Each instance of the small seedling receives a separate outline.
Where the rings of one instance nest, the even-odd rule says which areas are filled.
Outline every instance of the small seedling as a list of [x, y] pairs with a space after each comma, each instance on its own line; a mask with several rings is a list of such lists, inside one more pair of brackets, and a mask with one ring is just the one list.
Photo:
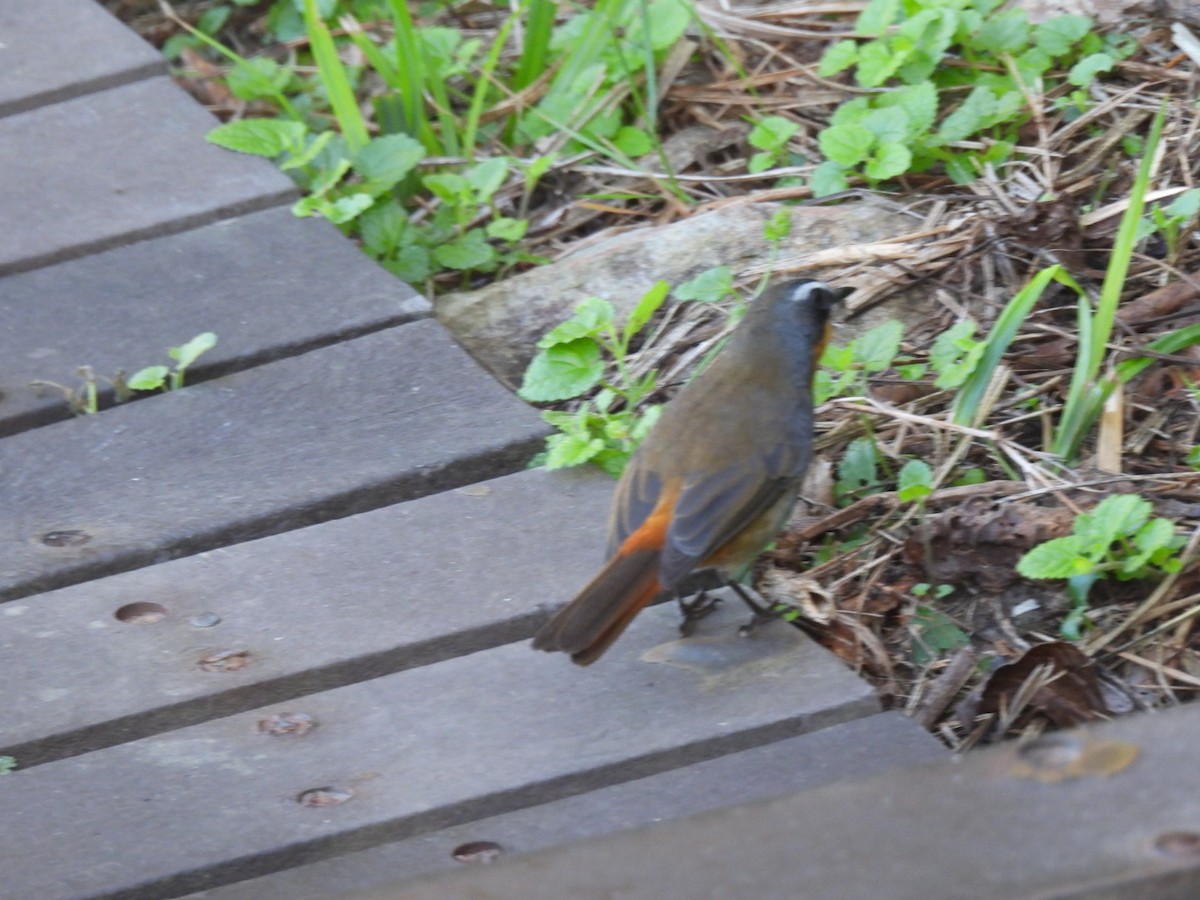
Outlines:
[[963, 320], [954, 325], [935, 339], [930, 350], [930, 363], [937, 375], [935, 386], [941, 389], [959, 388], [975, 370], [987, 347], [987, 341], [974, 338], [976, 328], [975, 323], [969, 320]]
[[790, 140], [799, 130], [800, 126], [792, 120], [779, 116], [767, 116], [757, 121], [748, 136], [748, 142], [760, 151], [752, 155], [747, 165], [748, 171], [752, 173], [758, 173], [788, 161], [787, 147]]
[[[75, 387], [51, 381], [37, 380], [30, 382], [30, 386], [39, 392], [41, 388], [53, 388], [62, 392], [72, 414], [79, 416], [93, 414], [99, 410], [99, 380], [108, 380], [96, 375], [92, 366], [83, 365], [75, 371], [81, 382]], [[124, 387], [123, 373], [118, 372], [116, 377], [109, 382], [115, 387], [119, 384]], [[118, 388], [118, 400], [123, 399]]]
[[[917, 605], [910, 622], [910, 631], [912, 635], [911, 658], [914, 665], [923, 666], [936, 660], [946, 653], [955, 651], [968, 644], [971, 638], [950, 617], [929, 605]], [[936, 594], [939, 600], [953, 591], [953, 587], [949, 585], [937, 585]], [[931, 585], [913, 585], [911, 593], [922, 596], [927, 592]], [[919, 591], [923, 586], [926, 592]]]
[[899, 499], [904, 502], [915, 502], [920, 503], [933, 492], [933, 470], [925, 461], [917, 459], [910, 459], [901, 469], [897, 478], [897, 486]]
[[1187, 225], [1195, 220], [1200, 213], [1200, 188], [1192, 188], [1178, 195], [1169, 205], [1152, 207], [1148, 215], [1141, 220], [1138, 227], [1137, 238], [1138, 242], [1155, 233], [1160, 233], [1167, 246], [1167, 258], [1171, 260], [1175, 259], [1178, 251], [1180, 234]]
[[169, 390], [177, 390], [183, 387], [186, 370], [197, 358], [217, 345], [217, 336], [210, 331], [200, 334], [181, 346], [168, 349], [169, 356], [176, 361], [174, 369], [161, 365], [152, 366], [141, 369], [128, 378], [126, 383], [130, 389], [138, 391]]
[[821, 367], [814, 376], [814, 397], [818, 405], [835, 397], [867, 394], [869, 375], [892, 368], [899, 352], [904, 327], [898, 320], [889, 320], [867, 331], [844, 346], [832, 345], [826, 348], [821, 360]]
[[1176, 534], [1172, 520], [1152, 516], [1153, 507], [1149, 501], [1132, 494], [1108, 496], [1092, 510], [1079, 515], [1074, 522], [1072, 534], [1051, 540], [1034, 547], [1019, 560], [1016, 571], [1024, 577], [1036, 579], [1067, 579], [1073, 608], [1061, 627], [1063, 636], [1074, 641], [1079, 638], [1081, 626], [1085, 626], [1089, 590], [1096, 581], [1111, 575], [1123, 581], [1179, 571], [1183, 565], [1178, 553], [1185, 540]]
[[[652, 371], [636, 379], [628, 370], [627, 362], [630, 346], [665, 300], [670, 289], [666, 282], [657, 282], [638, 302], [623, 328], [617, 325], [612, 304], [595, 296], [579, 303], [572, 318], [554, 328], [538, 342], [539, 351], [527, 368], [519, 396], [530, 402], [556, 402], [581, 397], [598, 387], [604, 388], [593, 398], [584, 402], [575, 413], [546, 410], [542, 418], [560, 431], [548, 438], [545, 456], [538, 460], [548, 468], [560, 468], [594, 462], [611, 473], [618, 474], [657, 416], [657, 407], [638, 410], [639, 404], [655, 389], [657, 373]], [[611, 361], [617, 376], [610, 382], [603, 379]]]

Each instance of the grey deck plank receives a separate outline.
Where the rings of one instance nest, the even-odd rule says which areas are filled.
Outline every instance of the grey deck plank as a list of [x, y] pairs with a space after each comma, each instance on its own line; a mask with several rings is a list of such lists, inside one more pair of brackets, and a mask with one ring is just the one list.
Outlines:
[[0, 7], [0, 80], [0, 117], [166, 72], [166, 65], [160, 54], [92, 0], [6, 0]]
[[[622, 897], [631, 900], [670, 898], [850, 898], [886, 896], [890, 900], [1068, 900], [1113, 900], [1136, 897], [1157, 900], [1191, 900], [1200, 894], [1200, 768], [1195, 765], [1200, 729], [1200, 706], [1192, 704], [1168, 712], [1132, 715], [1104, 725], [1046, 736], [1026, 749], [1014, 743], [956, 759], [904, 769], [651, 826], [419, 882], [336, 895], [343, 900], [448, 900], [471, 897], [509, 900]], [[1113, 743], [1134, 745], [1139, 755], [1128, 765], [1114, 764]]]
[[[784, 622], [769, 623], [745, 639], [736, 632], [745, 612], [723, 607], [700, 622], [695, 636], [646, 647], [674, 631], [677, 610], [664, 605], [645, 611], [599, 665], [579, 670], [560, 655], [538, 654], [522, 641], [314, 695], [284, 707], [269, 707], [14, 773], [2, 778], [8, 825], [0, 856], [7, 891], [44, 900], [86, 897], [158, 898], [249, 877], [672, 769], [870, 714], [879, 708], [870, 688]], [[319, 724], [304, 736], [273, 736], [257, 730], [264, 717], [284, 711], [309, 713]], [[296, 800], [306, 791], [319, 788], [349, 789], [354, 795], [339, 805], [307, 807]]]
[[168, 78], [158, 77], [106, 90], [0, 119], [0, 207], [8, 214], [0, 224], [0, 274], [29, 269], [152, 236], [178, 231], [239, 214], [278, 205], [296, 194], [291, 182], [267, 160], [236, 154], [206, 142], [203, 137], [217, 122]]
[[436, 321], [423, 320], [84, 417], [5, 437], [0, 449], [0, 598], [9, 599], [410, 499], [522, 468], [546, 431], [536, 412], [511, 396], [466, 355]]
[[598, 790], [287, 870], [270, 875], [189, 895], [189, 900], [325, 900], [348, 890], [374, 888], [400, 879], [463, 868], [451, 855], [461, 845], [484, 841], [500, 845], [502, 856], [533, 851], [686, 815], [765, 798], [944, 758], [949, 753], [936, 739], [898, 712], [874, 715], [762, 746]]
[[427, 315], [430, 304], [404, 284], [366, 259], [335, 227], [321, 219], [297, 219], [287, 209], [275, 208], [0, 279], [0, 431], [0, 435], [70, 415], [61, 393], [30, 388], [32, 380], [47, 380], [74, 386], [79, 365], [90, 365], [98, 375], [111, 378], [119, 368], [130, 374], [143, 366], [168, 362], [165, 351], [207, 330], [217, 333], [220, 342], [188, 372], [191, 381], [263, 362]]
[[[0, 692], [0, 747], [26, 765], [87, 751], [223, 715], [521, 639], [590, 577], [603, 554], [603, 524], [614, 481], [601, 472], [557, 473], [530, 470], [378, 510], [93, 581], [0, 606], [0, 658], [5, 660], [5, 677], [22, 689]], [[249, 650], [253, 663], [233, 673], [204, 672], [197, 661], [222, 647]], [[151, 625], [118, 620], [115, 611], [132, 603], [157, 603], [166, 617]], [[211, 612], [221, 619], [214, 627], [196, 628], [192, 619]]]

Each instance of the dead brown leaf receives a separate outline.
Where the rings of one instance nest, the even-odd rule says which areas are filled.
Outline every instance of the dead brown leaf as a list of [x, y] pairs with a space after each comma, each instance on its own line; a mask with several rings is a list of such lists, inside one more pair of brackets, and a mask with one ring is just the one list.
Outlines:
[[923, 565], [931, 580], [942, 583], [960, 583], [969, 578], [989, 592], [999, 592], [1019, 579], [1014, 567], [1020, 556], [1035, 545], [1070, 533], [1074, 517], [1068, 509], [1032, 506], [1027, 504], [1001, 504], [979, 497], [929, 519], [925, 528], [914, 531], [905, 544], [905, 557], [915, 565]]
[[1018, 730], [1039, 714], [1056, 726], [1065, 728], [1108, 717], [1111, 711], [1107, 707], [1097, 670], [1086, 655], [1074, 645], [1059, 640], [1034, 646], [1014, 661], [996, 669], [977, 690], [959, 707], [960, 722], [969, 722], [978, 716], [993, 715], [998, 721]]

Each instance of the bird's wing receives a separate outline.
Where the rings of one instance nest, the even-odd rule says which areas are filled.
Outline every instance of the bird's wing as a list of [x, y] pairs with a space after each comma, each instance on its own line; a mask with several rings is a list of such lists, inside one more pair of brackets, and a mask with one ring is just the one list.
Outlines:
[[610, 559], [629, 536], [642, 525], [660, 500], [663, 489], [663, 480], [657, 472], [644, 465], [637, 455], [630, 461], [617, 484], [612, 502], [607, 534], [608, 538], [607, 554]]
[[667, 589], [674, 588], [693, 570], [722, 546], [733, 540], [778, 502], [794, 483], [791, 477], [765, 477], [762, 471], [747, 473], [726, 470], [685, 483], [675, 507], [660, 566], [660, 580]]

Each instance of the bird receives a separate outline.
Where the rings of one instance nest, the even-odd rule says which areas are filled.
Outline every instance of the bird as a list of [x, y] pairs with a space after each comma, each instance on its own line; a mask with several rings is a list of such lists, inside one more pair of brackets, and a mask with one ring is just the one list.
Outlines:
[[533, 637], [533, 649], [566, 652], [577, 665], [591, 665], [609, 648], [641, 610], [663, 592], [678, 593], [692, 571], [715, 568], [731, 588], [785, 524], [795, 504], [811, 453], [814, 426], [813, 375], [831, 333], [832, 308], [853, 290], [804, 278], [776, 284], [751, 303], [718, 356], [665, 405], [661, 416], [628, 463], [615, 489], [607, 529], [607, 563], [576, 597], [557, 611]]

